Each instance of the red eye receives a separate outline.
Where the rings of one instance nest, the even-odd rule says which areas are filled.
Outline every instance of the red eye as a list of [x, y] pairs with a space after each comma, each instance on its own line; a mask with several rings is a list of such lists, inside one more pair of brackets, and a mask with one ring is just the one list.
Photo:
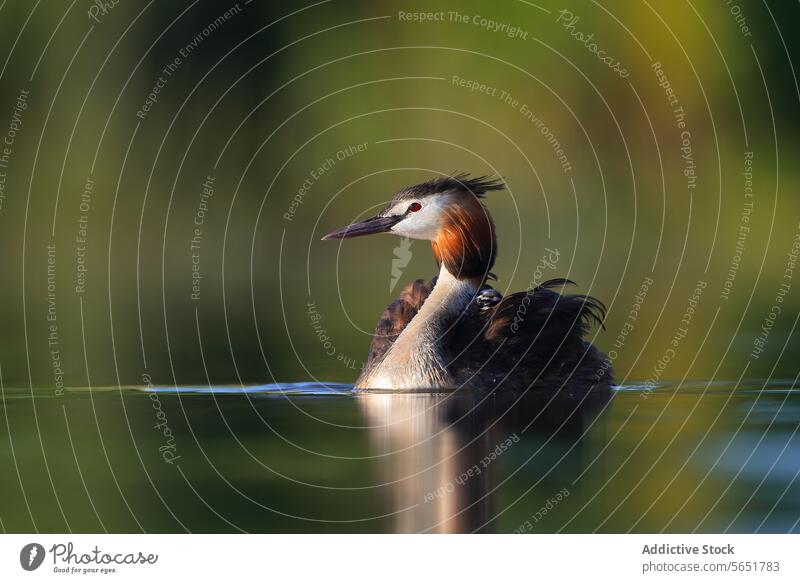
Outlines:
[[408, 211], [411, 212], [416, 212], [420, 210], [421, 210], [422, 206], [419, 202], [414, 202], [409, 206]]

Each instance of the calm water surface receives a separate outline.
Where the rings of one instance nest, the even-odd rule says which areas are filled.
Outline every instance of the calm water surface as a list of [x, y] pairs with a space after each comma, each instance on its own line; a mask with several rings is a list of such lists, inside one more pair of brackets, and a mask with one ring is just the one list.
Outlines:
[[134, 387], [68, 391], [63, 395], [4, 387], [0, 516], [5, 531], [214, 532], [594, 532], [798, 532], [800, 516], [800, 393], [791, 382], [749, 382], [737, 385], [698, 382], [661, 386], [652, 392], [634, 384], [617, 388], [610, 398], [581, 403], [558, 403], [531, 396], [490, 396], [467, 393], [355, 394], [348, 385], [294, 384], [251, 387], [182, 388]]

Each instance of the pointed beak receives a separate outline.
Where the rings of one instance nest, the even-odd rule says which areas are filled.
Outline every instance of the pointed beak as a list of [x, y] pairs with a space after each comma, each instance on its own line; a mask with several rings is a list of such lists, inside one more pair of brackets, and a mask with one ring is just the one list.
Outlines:
[[371, 234], [388, 232], [391, 228], [402, 220], [404, 216], [400, 215], [398, 216], [376, 216], [357, 223], [352, 224], [336, 230], [322, 237], [322, 240], [329, 240], [342, 239], [362, 236]]

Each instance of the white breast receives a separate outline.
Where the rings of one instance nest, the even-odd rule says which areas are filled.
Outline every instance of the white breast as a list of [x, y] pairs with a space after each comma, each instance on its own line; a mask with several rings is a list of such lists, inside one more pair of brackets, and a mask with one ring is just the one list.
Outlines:
[[446, 369], [447, 357], [443, 352], [442, 336], [452, 322], [472, 300], [477, 290], [474, 283], [456, 278], [442, 266], [436, 285], [418, 313], [406, 327], [378, 365], [357, 381], [356, 388], [393, 390], [454, 388]]

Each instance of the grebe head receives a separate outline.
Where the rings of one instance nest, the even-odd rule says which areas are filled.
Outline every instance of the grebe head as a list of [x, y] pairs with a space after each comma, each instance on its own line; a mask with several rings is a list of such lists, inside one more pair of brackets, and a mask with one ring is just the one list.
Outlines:
[[475, 278], [486, 279], [494, 262], [497, 248], [494, 225], [488, 210], [479, 199], [487, 192], [504, 188], [502, 181], [486, 176], [469, 178], [465, 173], [453, 176], [434, 179], [402, 190], [396, 194], [384, 210], [374, 217], [343, 227], [324, 236], [322, 240], [343, 239], [378, 233], [389, 233], [416, 239], [430, 240], [437, 263], [444, 265], [451, 274], [459, 278]]

